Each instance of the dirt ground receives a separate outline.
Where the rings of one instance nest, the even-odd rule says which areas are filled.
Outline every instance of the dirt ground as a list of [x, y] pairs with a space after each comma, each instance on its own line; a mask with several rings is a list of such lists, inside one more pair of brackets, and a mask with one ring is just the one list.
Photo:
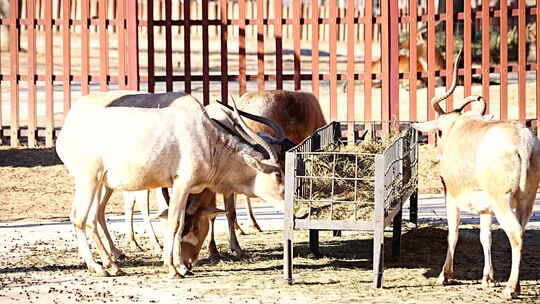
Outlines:
[[[443, 264], [446, 248], [446, 227], [426, 223], [417, 229], [404, 232], [402, 239], [402, 257], [391, 257], [390, 231], [386, 233], [384, 289], [372, 290], [372, 238], [371, 234], [347, 233], [337, 239], [326, 232], [321, 233], [322, 258], [315, 258], [308, 250], [308, 237], [305, 231], [295, 232], [294, 285], [288, 287], [282, 277], [282, 232], [274, 231], [240, 236], [240, 242], [249, 255], [240, 260], [229, 254], [226, 233], [217, 234], [217, 243], [223, 258], [219, 262], [203, 264], [195, 269], [192, 276], [179, 280], [167, 279], [165, 270], [161, 267], [160, 254], [152, 249], [141, 252], [129, 248], [122, 234], [115, 234], [118, 246], [129, 256], [129, 260], [121, 263], [125, 276], [109, 278], [96, 277], [89, 273], [78, 253], [75, 238], [70, 226], [66, 223], [66, 233], [40, 233], [39, 228], [30, 237], [18, 230], [12, 233], [0, 227], [0, 303], [66, 303], [73, 302], [96, 303], [110, 302], [117, 303], [168, 303], [174, 300], [192, 303], [473, 303], [508, 303], [500, 297], [502, 283], [491, 289], [483, 290], [479, 284], [482, 274], [483, 256], [476, 226], [463, 226], [456, 256], [455, 270], [459, 285], [442, 287], [436, 285], [436, 278]], [[29, 221], [46, 223], [68, 219], [74, 184], [52, 149], [10, 149], [3, 146], [0, 150], [0, 221], [17, 221], [22, 227]], [[531, 227], [526, 233], [526, 247], [521, 266], [522, 296], [514, 302], [535, 303], [540, 302], [540, 289], [537, 254], [540, 250], [540, 229]], [[434, 148], [427, 146], [421, 146], [419, 178], [421, 192], [433, 193], [440, 190]], [[503, 231], [494, 225], [493, 256], [497, 281], [505, 282], [509, 274], [511, 262], [509, 244]], [[108, 214], [121, 214], [121, 199], [117, 192], [108, 207]], [[143, 238], [143, 248], [151, 248], [147, 238]], [[208, 254], [203, 247], [202, 258]]]
[[[439, 227], [426, 226], [404, 233], [402, 239], [402, 257], [391, 257], [390, 231], [385, 240], [385, 258], [384, 289], [372, 289], [372, 237], [367, 234], [349, 234], [335, 239], [330, 233], [321, 233], [322, 258], [314, 258], [308, 249], [306, 232], [295, 232], [294, 285], [288, 286], [282, 276], [282, 235], [279, 230], [243, 236], [240, 241], [250, 256], [239, 260], [227, 253], [226, 235], [220, 233], [217, 240], [222, 256], [221, 261], [196, 267], [192, 275], [183, 279], [168, 279], [160, 261], [160, 254], [150, 249], [143, 252], [129, 250], [120, 239], [120, 246], [129, 257], [128, 261], [120, 263], [127, 275], [108, 278], [95, 277], [88, 272], [77, 252], [74, 238], [29, 242], [4, 242], [2, 246], [9, 252], [0, 262], [0, 303], [169, 303], [173, 301], [181, 303], [509, 303], [499, 296], [504, 286], [501, 282], [495, 288], [483, 289], [480, 285], [483, 258], [477, 230], [470, 227], [463, 228], [456, 255], [455, 276], [460, 284], [446, 287], [436, 285], [436, 278], [443, 262], [446, 248], [446, 230]], [[540, 230], [527, 230], [527, 248], [522, 259], [521, 276], [522, 295], [515, 303], [539, 303], [540, 289], [537, 254], [540, 249]], [[504, 233], [498, 228], [493, 235], [493, 258], [496, 280], [505, 282], [510, 272], [510, 249]], [[18, 239], [20, 235], [10, 235], [9, 238]], [[151, 248], [146, 242], [145, 248]]]

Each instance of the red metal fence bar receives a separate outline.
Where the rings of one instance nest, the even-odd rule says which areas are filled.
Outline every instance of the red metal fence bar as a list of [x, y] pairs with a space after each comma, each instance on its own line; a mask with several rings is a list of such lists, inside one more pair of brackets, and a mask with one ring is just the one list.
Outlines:
[[312, 11], [311, 9], [312, 38], [311, 36], [312, 42], [312, 75], [311, 79], [312, 83], [312, 91], [315, 96], [319, 98], [319, 45], [319, 5], [318, 0], [312, 0], [311, 3]]
[[190, 6], [191, 1], [185, 1], [184, 4], [184, 66], [185, 80], [184, 89], [186, 94], [191, 94], [191, 61], [190, 57], [191, 47], [191, 4]]
[[[388, 121], [399, 121], [399, 48], [399, 32], [398, 21], [399, 13], [397, 1], [389, 1], [388, 29], [389, 31], [387, 38], [389, 43], [389, 71], [388, 96], [390, 100], [388, 101], [389, 111]], [[381, 100], [384, 104], [387, 101]]]
[[36, 108], [37, 104], [36, 95], [36, 48], [35, 16], [36, 4], [34, 0], [28, 0], [26, 8], [27, 26], [28, 26], [27, 33], [28, 48], [27, 53], [28, 56], [27, 61], [27, 90], [28, 94], [27, 99], [27, 123], [28, 129], [27, 133], [28, 139], [28, 144], [31, 148], [37, 146], [36, 138], [37, 126]]
[[137, 0], [127, 0], [127, 17], [126, 24], [127, 38], [128, 60], [129, 63], [128, 68], [128, 89], [133, 90], [139, 90], [139, 64], [138, 49], [139, 51], [138, 42], [137, 9]]
[[[293, 25], [294, 62], [294, 90], [300, 90], [301, 88], [300, 73], [301, 75], [301, 33], [300, 22], [295, 22]], [[299, 21], [301, 13], [300, 1], [293, 1], [293, 19]]]
[[228, 46], [227, 42], [228, 34], [228, 13], [227, 0], [220, 0], [221, 8], [221, 29], [220, 27], [221, 33], [221, 98], [222, 102], [228, 102], [228, 81], [226, 76], [228, 73]]
[[173, 91], [173, 83], [172, 78], [173, 74], [172, 59], [172, 25], [171, 21], [172, 17], [172, 5], [171, 0], [165, 0], [165, 53], [171, 55], [165, 56], [165, 60], [166, 84], [166, 91], [169, 92]]
[[[434, 63], [435, 55], [436, 40], [435, 31], [435, 15], [434, 1], [428, 1], [427, 4], [428, 23], [427, 24], [427, 39], [428, 59], [427, 57], [428, 65], [428, 76], [427, 80], [428, 84], [427, 94], [428, 98], [426, 102], [427, 102], [427, 117], [429, 121], [435, 119], [435, 113], [430, 103], [435, 94], [435, 78], [434, 69], [429, 67], [435, 67]], [[433, 137], [430, 137], [430, 142], [433, 142]]]
[[463, 52], [464, 70], [464, 96], [471, 96], [472, 76], [471, 68], [472, 64], [472, 48], [470, 47], [472, 44], [471, 36], [472, 38], [471, 9], [471, 1], [464, 1], [464, 33], [463, 44], [464, 48]]
[[486, 103], [486, 112], [489, 113], [490, 111], [490, 94], [489, 90], [490, 82], [490, 75], [489, 71], [490, 63], [490, 27], [489, 4], [489, 0], [482, 0], [482, 11], [481, 9], [482, 17], [481, 23], [482, 35], [482, 95]]
[[[347, 29], [346, 33], [347, 37], [347, 121], [355, 121], [355, 98], [354, 100], [355, 92], [354, 70], [355, 66], [355, 37], [354, 32], [355, 28], [354, 19], [355, 15], [354, 2], [353, 0], [348, 0], [347, 3], [346, 19], [347, 23]], [[354, 125], [349, 125], [349, 132], [353, 132]], [[348, 137], [353, 138], [353, 135]]]
[[208, 21], [208, 1], [203, 1], [202, 4], [202, 55], [203, 53], [202, 61], [203, 71], [202, 69], [203, 75], [203, 104], [209, 104], [210, 91], [209, 80], [209, 44]]
[[409, 28], [410, 28], [409, 37], [409, 101], [410, 99], [409, 108], [409, 118], [412, 122], [417, 120], [417, 97], [416, 90], [412, 88], [416, 87], [417, 77], [417, 50], [416, 45], [418, 21], [417, 13], [418, 11], [418, 4], [417, 0], [409, 0], [410, 13]]
[[526, 70], [526, 51], [525, 47], [526, 39], [526, 19], [525, 4], [525, 0], [518, 0], [518, 8], [519, 12], [518, 19], [518, 89], [519, 111], [519, 120], [521, 123], [525, 123], [526, 115]]
[[99, 7], [99, 27], [100, 55], [99, 54], [100, 62], [100, 90], [105, 91], [108, 89], [108, 77], [109, 67], [108, 60], [109, 62], [108, 53], [108, 43], [107, 20], [107, 0], [101, 0], [97, 3]]
[[155, 74], [155, 63], [154, 58], [155, 54], [154, 41], [154, 2], [149, 2], [147, 8], [147, 53], [148, 75], [148, 91], [154, 94], [155, 90], [155, 80], [154, 78]]
[[[115, 27], [117, 35], [118, 43], [118, 82], [119, 88], [123, 89], [127, 89], [126, 80], [126, 50], [125, 19], [125, 0], [117, 0], [118, 7], [116, 11], [116, 23]], [[148, 56], [148, 73], [150, 77], [151, 66], [153, 70], [153, 65], [150, 65], [150, 57], [152, 57], [152, 61], [154, 56]], [[148, 34], [148, 52], [150, 55], [150, 34]], [[149, 91], [154, 92], [150, 90], [153, 89], [153, 85], [150, 85], [150, 80], [148, 86]], [[152, 43], [151, 41], [153, 48], [153, 40]]]
[[89, 83], [88, 85], [89, 77], [89, 62], [90, 58], [89, 51], [89, 44], [90, 40], [89, 29], [89, 15], [90, 13], [89, 0], [82, 0], [81, 5], [82, 5], [81, 10], [81, 47], [81, 80], [82, 94], [85, 95], [89, 94]]
[[264, 90], [265, 87], [264, 74], [265, 76], [264, 49], [264, 2], [263, 1], [256, 1], [257, 9], [257, 59], [258, 73], [257, 86], [259, 90]]
[[239, 73], [240, 77], [239, 88], [239, 94], [241, 95], [245, 93], [247, 89], [246, 78], [246, 4], [246, 0], [239, 0], [239, 61]]
[[[337, 73], [337, 25], [336, 21], [337, 17], [337, 10], [336, 1], [331, 1], [330, 4], [329, 19], [330, 24], [329, 29], [329, 39], [330, 43], [329, 47], [330, 59], [330, 75], [336, 75]], [[330, 80], [330, 120], [337, 120], [337, 80], [334, 76]]]
[[65, 118], [71, 106], [71, 41], [71, 37], [70, 32], [71, 28], [70, 21], [70, 15], [71, 9], [70, 0], [63, 0], [62, 3], [62, 42], [63, 76], [63, 114]]
[[371, 44], [372, 46], [373, 28], [373, 1], [366, 1], [364, 24], [365, 29], [364, 36], [364, 121], [372, 121], [372, 51]]
[[[46, 106], [46, 129], [45, 142], [46, 146], [50, 147], [54, 145], [54, 105], [53, 82], [53, 59], [54, 61], [53, 52], [53, 48], [52, 17], [53, 9], [51, 1], [45, 1], [45, 47], [46, 77], [45, 81], [46, 89], [46, 96], [45, 100]], [[37, 144], [37, 131], [35, 134]]]
[[[452, 84], [452, 76], [454, 60], [454, 1], [446, 1], [446, 57], [446, 88], [449, 89]], [[446, 101], [446, 110], [449, 111], [453, 110], [453, 96], [451, 95]]]
[[19, 88], [19, 60], [18, 56], [19, 34], [20, 26], [18, 20], [19, 16], [18, 1], [12, 1], [10, 7], [10, 50], [11, 80], [10, 84], [11, 102], [10, 127], [10, 143], [13, 148], [19, 146]]
[[504, 120], [508, 119], [508, 77], [507, 73], [508, 59], [508, 43], [507, 45], [508, 37], [508, 10], [506, 9], [507, 5], [507, 0], [500, 0], [500, 30], [501, 36], [500, 43], [500, 65], [501, 69], [500, 74], [500, 119]]
[[275, 17], [274, 20], [274, 24], [276, 56], [276, 89], [280, 90], [283, 89], [283, 57], [282, 59], [283, 50], [282, 46], [283, 42], [282, 17], [282, 1], [274, 1], [275, 5], [274, 10]]

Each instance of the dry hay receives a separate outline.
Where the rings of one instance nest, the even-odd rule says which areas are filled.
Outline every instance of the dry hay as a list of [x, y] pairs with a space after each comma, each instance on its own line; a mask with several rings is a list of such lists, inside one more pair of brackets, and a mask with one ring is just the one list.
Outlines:
[[373, 140], [366, 140], [354, 145], [330, 145], [320, 151], [329, 153], [311, 154], [305, 158], [305, 176], [310, 176], [316, 178], [300, 178], [303, 190], [299, 196], [302, 201], [295, 203], [295, 214], [296, 218], [302, 218], [339, 220], [372, 220], [374, 211], [375, 154], [381, 154], [398, 138], [405, 133], [394, 133], [394, 134]]

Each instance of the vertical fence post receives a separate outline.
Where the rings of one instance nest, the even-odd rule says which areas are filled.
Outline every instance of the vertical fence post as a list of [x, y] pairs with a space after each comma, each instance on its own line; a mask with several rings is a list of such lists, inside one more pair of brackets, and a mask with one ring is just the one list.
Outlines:
[[70, 23], [71, 9], [71, 5], [70, 0], [62, 0], [62, 45], [63, 69], [63, 102], [64, 100], [63, 112], [65, 118], [71, 106], [71, 27]]
[[[382, 11], [382, 18], [383, 22], [382, 27], [382, 47], [381, 51], [382, 65], [382, 89], [381, 108], [382, 112], [381, 119], [384, 123], [399, 119], [399, 79], [398, 60], [399, 52], [398, 9], [397, 1], [382, 1], [381, 5]], [[388, 132], [390, 124], [383, 123], [383, 132]]]
[[221, 33], [221, 96], [223, 102], [227, 103], [228, 93], [228, 46], [227, 42], [228, 34], [228, 13], [227, 0], [220, 0], [220, 4], [221, 14], [220, 16], [221, 20], [220, 35]]
[[169, 92], [173, 91], [173, 74], [172, 51], [172, 0], [165, 0], [165, 57], [166, 87], [166, 91]]
[[54, 70], [53, 63], [54, 59], [53, 50], [53, 27], [52, 22], [53, 16], [53, 7], [51, 1], [45, 1], [45, 20], [44, 24], [45, 30], [45, 39], [46, 49], [45, 53], [46, 63], [46, 77], [45, 81], [46, 89], [46, 128], [45, 143], [47, 147], [52, 147], [54, 143], [54, 99], [53, 76]]
[[519, 121], [523, 124], [525, 124], [526, 118], [526, 105], [527, 107], [526, 100], [526, 41], [526, 5], [525, 0], [518, 0], [518, 89], [519, 111]]
[[318, 0], [311, 0], [312, 14], [312, 20], [311, 18], [312, 26], [311, 36], [312, 44], [312, 91], [315, 96], [319, 99], [319, 5]]
[[18, 1], [12, 1], [10, 7], [10, 54], [11, 76], [10, 90], [11, 98], [10, 134], [10, 144], [13, 148], [19, 146], [19, 72], [19, 59], [18, 55], [19, 39], [19, 30], [20, 32]]
[[26, 15], [27, 23], [28, 50], [27, 51], [27, 92], [28, 92], [27, 99], [27, 129], [28, 147], [37, 147], [37, 137], [36, 139], [37, 127], [36, 125], [37, 117], [36, 109], [37, 111], [36, 86], [36, 43], [36, 18], [35, 14], [36, 8], [36, 2], [33, 0], [29, 0], [26, 7], [27, 11]]
[[133, 90], [139, 90], [139, 64], [138, 51], [139, 53], [138, 41], [137, 0], [127, 0], [127, 38], [128, 58], [127, 56], [128, 67], [127, 71], [128, 75], [128, 89]]
[[[209, 76], [210, 72], [209, 53], [209, 12], [208, 1], [203, 1], [202, 4], [202, 52], [203, 56], [202, 60], [203, 84], [203, 104], [205, 105], [209, 104], [210, 100], [210, 80]], [[170, 56], [172, 57], [172, 52]]]
[[283, 5], [282, 1], [275, 1], [274, 14], [275, 14], [274, 19], [274, 32], [275, 38], [276, 60], [276, 89], [281, 90], [283, 89], [283, 39], [282, 16], [282, 5]]

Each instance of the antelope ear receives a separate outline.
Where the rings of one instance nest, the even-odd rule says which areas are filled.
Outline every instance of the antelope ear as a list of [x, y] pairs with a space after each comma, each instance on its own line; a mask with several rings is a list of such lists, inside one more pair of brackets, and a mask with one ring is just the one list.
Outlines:
[[430, 121], [419, 123], [414, 123], [410, 126], [415, 129], [422, 132], [434, 132], [440, 130], [440, 126], [439, 125], [438, 120], [432, 120], [434, 121]]
[[210, 219], [212, 219], [221, 214], [225, 214], [226, 212], [225, 210], [216, 208], [203, 208], [202, 211], [202, 215]]

